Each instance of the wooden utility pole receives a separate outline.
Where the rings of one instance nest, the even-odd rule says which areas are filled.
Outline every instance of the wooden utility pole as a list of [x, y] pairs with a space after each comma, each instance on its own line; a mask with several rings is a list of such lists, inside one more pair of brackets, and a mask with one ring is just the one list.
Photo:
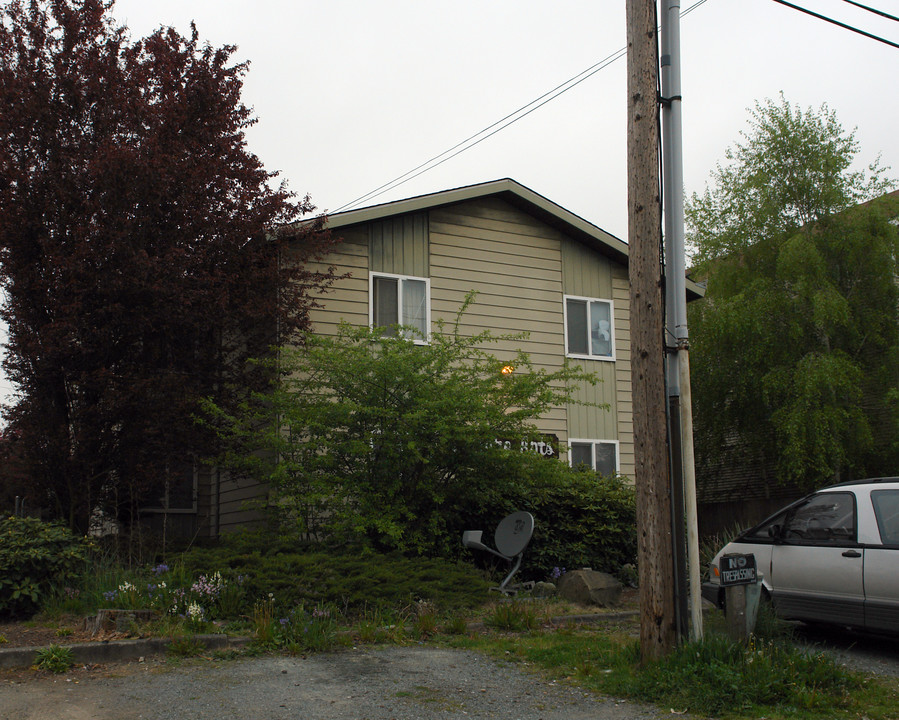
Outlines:
[[661, 216], [658, 92], [658, 57], [655, 0], [625, 0], [627, 24], [628, 114], [628, 224], [632, 371], [637, 515], [641, 655], [644, 661], [661, 657], [673, 650], [676, 640], [676, 629], [673, 557], [664, 371], [664, 323], [661, 257]]

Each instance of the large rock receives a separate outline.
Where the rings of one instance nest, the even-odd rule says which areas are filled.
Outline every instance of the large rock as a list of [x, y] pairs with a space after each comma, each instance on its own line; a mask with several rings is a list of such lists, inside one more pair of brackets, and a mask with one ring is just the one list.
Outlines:
[[557, 586], [558, 596], [570, 601], [583, 605], [598, 605], [604, 607], [610, 607], [616, 605], [620, 597], [623, 586], [616, 578], [609, 574], [587, 569], [568, 571], [558, 579]]

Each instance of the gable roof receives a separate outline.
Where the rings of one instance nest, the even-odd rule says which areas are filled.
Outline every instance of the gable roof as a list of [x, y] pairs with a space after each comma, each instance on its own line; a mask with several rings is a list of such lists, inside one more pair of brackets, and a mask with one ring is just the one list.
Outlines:
[[626, 243], [535, 192], [511, 179], [507, 178], [457, 188], [329, 215], [327, 219], [328, 228], [336, 228], [381, 219], [392, 216], [416, 212], [491, 196], [500, 197], [516, 207], [606, 254], [626, 263], [627, 247]]
[[[476, 184], [348, 211], [327, 215], [326, 227], [334, 229], [460, 203], [490, 196], [498, 197], [600, 253], [625, 265], [628, 263], [628, 244], [623, 241], [530, 189], [508, 178]], [[703, 296], [705, 290], [688, 279], [687, 284], [688, 295], [693, 299]]]

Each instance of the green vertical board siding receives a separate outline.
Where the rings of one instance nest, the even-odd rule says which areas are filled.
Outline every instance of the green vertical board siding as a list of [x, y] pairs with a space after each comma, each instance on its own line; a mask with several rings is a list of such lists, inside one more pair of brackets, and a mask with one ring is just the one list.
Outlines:
[[[598, 375], [602, 382], [594, 386], [585, 385], [578, 390], [577, 401], [589, 403], [607, 404], [610, 410], [600, 411], [593, 407], [573, 404], [568, 407], [570, 436], [584, 439], [619, 440], [619, 430], [617, 420], [617, 384], [616, 363], [602, 360], [571, 360], [585, 369]], [[613, 262], [582, 244], [567, 238], [562, 241], [561, 250], [564, 294], [588, 298], [594, 298], [615, 301], [613, 294]], [[613, 324], [615, 335], [615, 356], [621, 351], [621, 339], [617, 324]]]
[[390, 218], [372, 223], [369, 226], [369, 236], [371, 267], [372, 271], [419, 277], [429, 277], [429, 238], [427, 213], [417, 213]]
[[582, 244], [566, 238], [562, 243], [562, 256], [563, 290], [564, 294], [603, 299], [612, 299], [612, 261], [590, 249]]

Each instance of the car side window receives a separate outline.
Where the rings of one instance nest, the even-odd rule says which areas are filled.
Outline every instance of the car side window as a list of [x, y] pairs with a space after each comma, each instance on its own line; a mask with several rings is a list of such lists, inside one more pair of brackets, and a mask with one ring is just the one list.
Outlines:
[[899, 545], [899, 490], [884, 489], [871, 491], [871, 497], [882, 542], [885, 545]]
[[839, 545], [856, 541], [856, 518], [855, 499], [853, 493], [829, 492], [813, 496], [806, 502], [794, 508], [787, 518], [782, 537], [784, 542], [811, 545]]

